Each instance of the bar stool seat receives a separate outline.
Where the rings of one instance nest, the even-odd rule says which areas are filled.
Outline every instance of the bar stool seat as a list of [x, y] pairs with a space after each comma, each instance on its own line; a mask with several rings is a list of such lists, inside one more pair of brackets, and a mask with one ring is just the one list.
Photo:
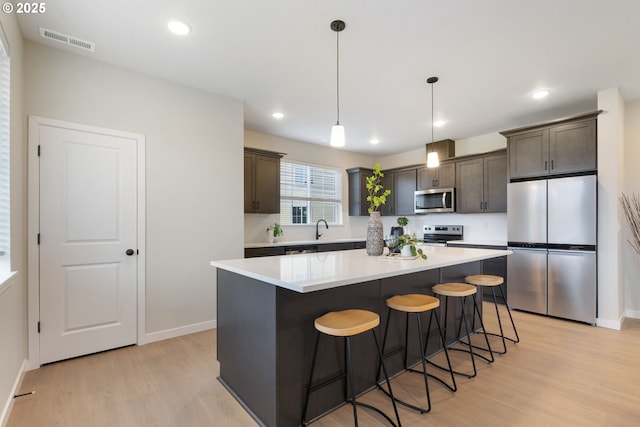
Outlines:
[[[387, 299], [388, 312], [382, 348], [383, 359], [401, 351], [404, 353], [404, 369], [414, 373], [423, 374], [427, 401], [427, 408], [419, 407], [397, 398], [393, 400], [405, 406], [423, 413], [431, 412], [431, 402], [428, 381], [428, 377], [435, 379], [454, 392], [457, 390], [453, 369], [449, 357], [445, 341], [437, 314], [434, 316], [436, 310], [440, 305], [440, 300], [435, 297], [422, 294], [407, 294], [405, 295], [396, 295]], [[428, 341], [430, 333], [432, 320], [435, 316], [436, 324], [448, 365], [448, 369], [442, 368], [448, 370], [451, 376], [452, 385], [447, 384], [444, 380], [427, 372], [427, 364], [432, 364], [439, 368], [441, 367], [429, 361], [426, 355], [428, 347]], [[405, 313], [405, 338], [404, 345], [385, 354], [386, 342], [387, 341], [392, 310]], [[421, 357], [422, 371], [408, 367], [408, 338], [409, 316], [411, 314], [415, 315], [417, 323], [417, 328], [419, 345], [422, 352]], [[420, 313], [430, 312], [430, 314], [425, 341], [420, 318]], [[381, 390], [386, 393], [386, 391], [378, 384]]]
[[[399, 416], [384, 363], [381, 350], [374, 330], [380, 323], [380, 318], [378, 314], [370, 311], [358, 309], [348, 309], [348, 310], [329, 312], [315, 319], [314, 324], [317, 331], [309, 378], [302, 417], [302, 425], [307, 426], [311, 421], [307, 420], [307, 413], [309, 398], [312, 392], [338, 380], [345, 379], [344, 393], [345, 400], [353, 405], [354, 423], [358, 427], [357, 406], [362, 406], [375, 411], [382, 415], [393, 426], [401, 426]], [[356, 401], [356, 395], [354, 386], [352, 364], [351, 337], [371, 330], [374, 339], [382, 369], [389, 390], [384, 392], [391, 398], [397, 425], [380, 409], [368, 404]], [[320, 338], [323, 334], [328, 336], [345, 338], [345, 346], [346, 375], [342, 373], [313, 386], [313, 378]], [[349, 398], [348, 393], [349, 387], [351, 392]]]
[[[495, 333], [487, 332], [487, 334], [501, 338], [503, 346], [502, 350], [495, 350], [493, 351], [499, 354], [506, 354], [507, 351], [506, 340], [512, 341], [514, 343], [518, 343], [520, 340], [512, 315], [510, 308], [507, 302], [501, 285], [504, 283], [503, 277], [494, 275], [472, 275], [466, 277], [465, 280], [468, 283], [476, 286], [487, 287], [491, 288], [500, 333]], [[495, 288], [498, 289], [505, 303], [514, 334], [515, 334], [515, 338], [505, 336], [500, 313], [495, 292]]]
[[438, 308], [440, 304], [438, 299], [434, 297], [420, 294], [409, 294], [405, 295], [397, 295], [390, 298], [386, 301], [388, 307], [400, 311], [410, 313], [417, 313], [432, 310]]
[[355, 309], [351, 309], [337, 312], [330, 312], [322, 316], [315, 319], [314, 325], [317, 330], [328, 335], [341, 337], [352, 336], [368, 331], [378, 326], [380, 322], [379, 315], [370, 311]]
[[478, 289], [475, 286], [463, 283], [446, 283], [444, 284], [437, 284], [432, 287], [432, 291], [436, 294], [445, 296], [458, 297], [464, 297], [476, 294]]
[[[431, 289], [435, 295], [443, 296], [445, 299], [445, 321], [446, 323], [448, 308], [448, 297], [460, 298], [462, 316], [458, 326], [457, 337], [457, 343], [463, 344], [467, 348], [462, 349], [451, 346], [450, 350], [464, 351], [470, 354], [473, 370], [471, 374], [454, 371], [456, 374], [466, 376], [469, 378], [476, 377], [477, 371], [475, 361], [475, 357], [479, 357], [490, 363], [494, 361], [493, 353], [488, 338], [475, 296], [477, 293], [477, 286], [465, 283], [452, 282], [452, 283], [435, 284]], [[484, 348], [473, 345], [471, 341], [471, 337], [475, 327], [470, 328], [467, 319], [465, 307], [465, 302], [467, 297], [471, 297], [473, 302], [473, 309], [472, 318], [475, 325], [476, 315], [481, 326], [486, 345]], [[460, 336], [463, 322], [465, 326], [466, 338], [466, 343]], [[488, 357], [473, 351], [474, 348], [486, 351], [488, 353]], [[446, 340], [447, 330], [446, 324], [444, 335]]]

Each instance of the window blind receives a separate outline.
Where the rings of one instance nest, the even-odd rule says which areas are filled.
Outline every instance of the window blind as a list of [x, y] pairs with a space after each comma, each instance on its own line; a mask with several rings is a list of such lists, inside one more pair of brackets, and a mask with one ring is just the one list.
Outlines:
[[280, 175], [281, 191], [280, 189], [281, 207], [280, 212], [282, 225], [297, 224], [310, 224], [324, 218], [328, 223], [341, 224], [342, 189], [341, 174], [339, 170], [286, 162], [281, 162]]
[[10, 84], [10, 61], [4, 50], [0, 47], [0, 271], [10, 271], [9, 257], [10, 247]]

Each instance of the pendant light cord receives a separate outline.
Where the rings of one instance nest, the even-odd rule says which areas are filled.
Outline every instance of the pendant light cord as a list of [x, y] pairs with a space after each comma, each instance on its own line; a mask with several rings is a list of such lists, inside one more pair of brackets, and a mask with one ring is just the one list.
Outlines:
[[434, 94], [433, 83], [431, 83], [431, 90], [432, 94], [431, 99], [431, 114], [432, 118], [431, 127], [431, 142], [433, 145], [434, 139]]
[[339, 119], [340, 111], [340, 107], [339, 80], [339, 31], [336, 31], [336, 89], [337, 111], [337, 120], [336, 124], [340, 125]]

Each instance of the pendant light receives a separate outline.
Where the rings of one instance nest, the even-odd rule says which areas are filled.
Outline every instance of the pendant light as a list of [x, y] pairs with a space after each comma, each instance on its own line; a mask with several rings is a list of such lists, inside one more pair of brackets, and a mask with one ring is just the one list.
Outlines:
[[340, 147], [345, 145], [345, 134], [344, 127], [340, 124], [339, 117], [339, 109], [340, 105], [339, 98], [339, 33], [345, 29], [345, 23], [341, 20], [335, 20], [330, 25], [331, 29], [336, 32], [336, 94], [337, 116], [336, 124], [332, 126], [330, 141], [330, 145], [336, 147]]
[[[431, 145], [434, 141], [434, 104], [433, 85], [439, 80], [438, 77], [431, 77], [426, 80], [431, 86]], [[439, 166], [439, 162], [438, 153], [433, 150], [427, 153], [427, 168], [434, 168]]]

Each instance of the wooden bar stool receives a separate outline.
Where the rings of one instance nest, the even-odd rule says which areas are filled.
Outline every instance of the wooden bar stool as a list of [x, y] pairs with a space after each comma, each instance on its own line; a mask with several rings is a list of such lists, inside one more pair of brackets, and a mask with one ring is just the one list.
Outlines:
[[[462, 318], [458, 325], [457, 337], [457, 343], [461, 343], [467, 347], [465, 350], [451, 346], [450, 350], [464, 351], [469, 353], [473, 368], [473, 373], [471, 374], [454, 371], [454, 373], [471, 378], [475, 377], [477, 373], [475, 361], [476, 356], [481, 358], [490, 363], [494, 361], [493, 355], [485, 329], [483, 321], [475, 297], [477, 290], [476, 286], [464, 283], [447, 283], [434, 285], [432, 288], [434, 294], [445, 297], [445, 328], [444, 336], [446, 340], [447, 332], [446, 322], [448, 310], [448, 297], [454, 297], [460, 300]], [[473, 328], [470, 329], [466, 316], [465, 304], [467, 297], [471, 297], [473, 304], [473, 309], [472, 318], [474, 323], [477, 316], [480, 323], [487, 347], [482, 349], [473, 345], [471, 341], [471, 336], [473, 332]], [[467, 341], [465, 342], [460, 336], [462, 324], [464, 322]], [[489, 358], [483, 355], [473, 351], [474, 348], [479, 348], [489, 353]]]
[[[382, 348], [383, 358], [386, 358], [401, 351], [404, 351], [404, 369], [416, 373], [423, 374], [427, 401], [427, 407], [423, 408], [410, 404], [402, 400], [395, 398], [398, 403], [423, 413], [428, 413], [431, 409], [431, 405], [428, 381], [428, 377], [435, 379], [454, 392], [457, 390], [454, 374], [449, 357], [444, 336], [443, 335], [440, 323], [437, 315], [434, 316], [436, 309], [440, 306], [440, 302], [438, 298], [421, 294], [409, 294], [405, 295], [397, 295], [387, 299], [388, 312]], [[448, 371], [450, 372], [452, 385], [448, 384], [437, 376], [427, 373], [427, 364], [431, 362], [427, 358], [427, 350], [432, 321], [435, 317], [437, 327], [448, 365]], [[405, 313], [405, 337], [404, 346], [401, 346], [385, 354], [385, 350], [392, 310]], [[409, 318], [409, 314], [414, 314], [416, 319], [419, 344], [419, 348], [422, 349], [421, 361], [422, 365], [422, 371], [413, 369], [408, 366], [408, 340]], [[425, 340], [421, 323], [420, 314], [430, 312], [429, 321]], [[386, 393], [386, 391], [378, 384], [381, 390]]]
[[[348, 310], [330, 312], [320, 317], [316, 318], [314, 323], [317, 333], [313, 355], [311, 368], [303, 412], [302, 425], [306, 426], [311, 422], [306, 419], [310, 393], [335, 381], [345, 378], [345, 400], [353, 405], [354, 425], [358, 426], [357, 410], [355, 406], [359, 405], [374, 410], [380, 414], [394, 426], [400, 427], [401, 423], [384, 363], [381, 350], [374, 330], [381, 322], [378, 314], [370, 311], [357, 309]], [[371, 330], [388, 388], [388, 392], [394, 409], [397, 425], [381, 410], [371, 405], [356, 401], [352, 370], [351, 337]], [[345, 343], [346, 376], [342, 373], [317, 385], [312, 385], [316, 359], [321, 333], [333, 337], [344, 337]], [[350, 386], [351, 392], [349, 397], [348, 390]]]
[[[500, 332], [499, 334], [487, 332], [487, 334], [500, 337], [502, 341], [503, 347], [502, 351], [495, 350], [493, 351], [499, 354], [505, 354], [507, 351], [506, 340], [512, 341], [514, 343], [518, 343], [520, 340], [512, 315], [501, 285], [504, 283], [504, 277], [492, 275], [472, 275], [465, 278], [466, 282], [473, 285], [483, 287], [490, 287], [492, 292], [493, 299]], [[497, 287], [505, 303], [511, 324], [516, 338], [505, 337], [495, 291]]]

